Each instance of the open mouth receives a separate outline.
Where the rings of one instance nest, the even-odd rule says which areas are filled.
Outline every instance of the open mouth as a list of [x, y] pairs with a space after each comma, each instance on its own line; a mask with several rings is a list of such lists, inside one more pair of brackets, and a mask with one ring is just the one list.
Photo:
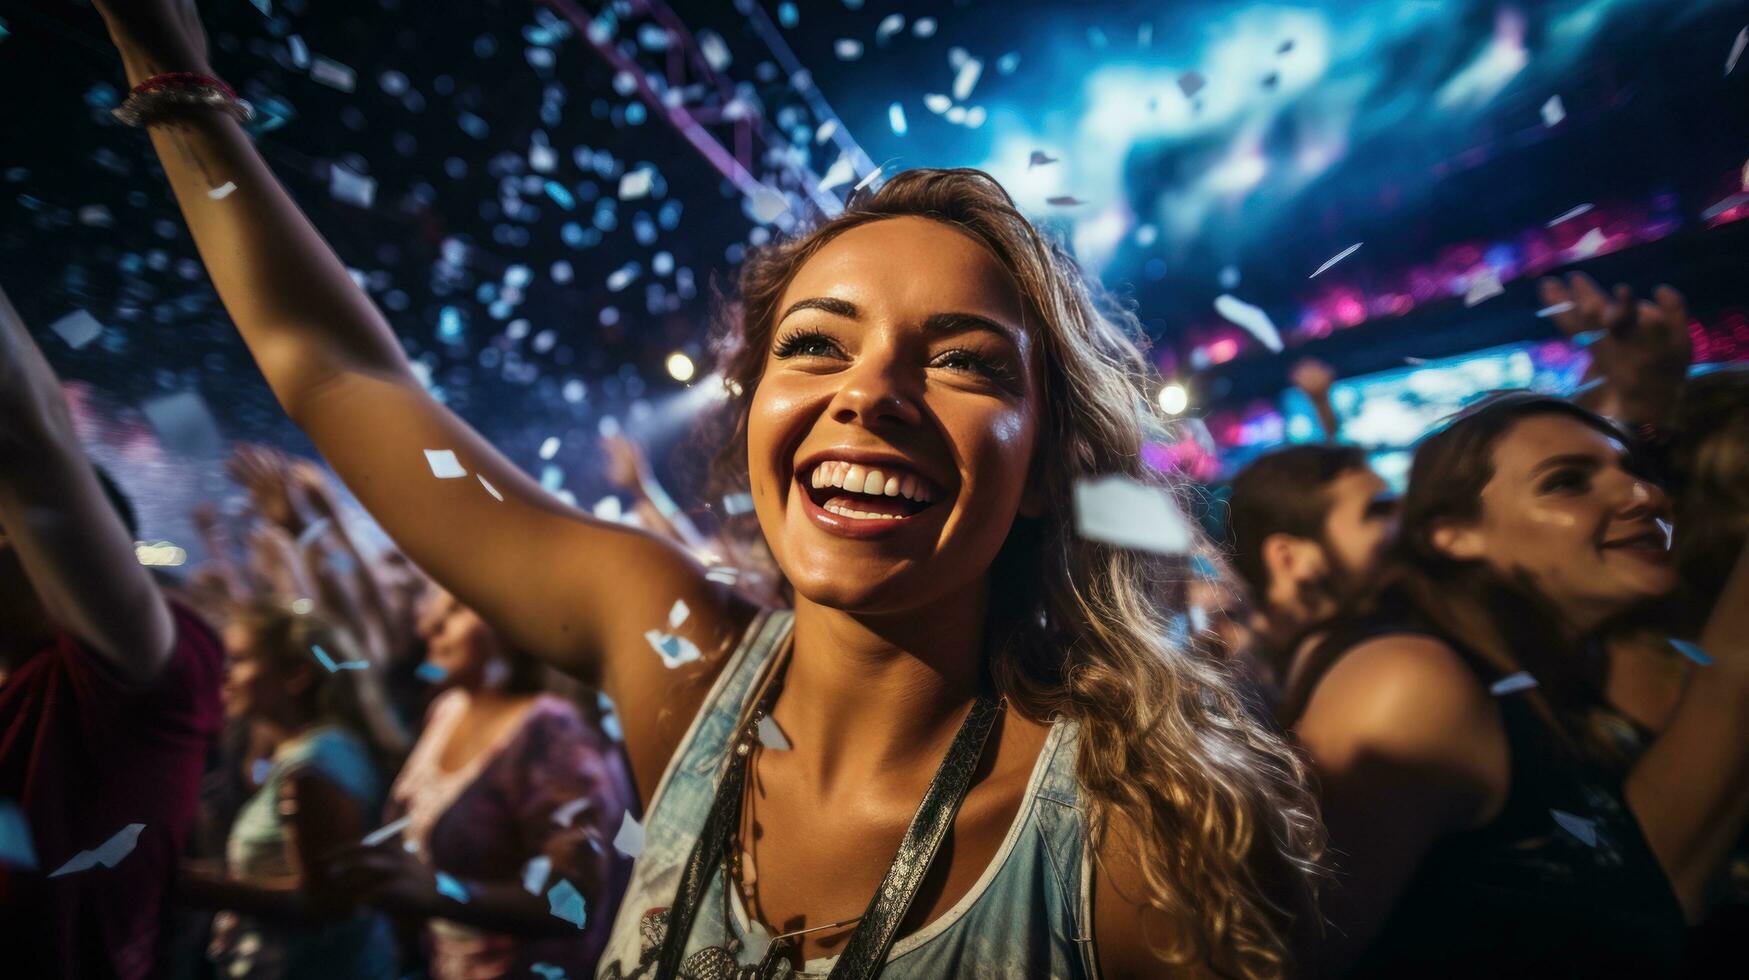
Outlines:
[[1669, 535], [1660, 527], [1606, 541], [1599, 546], [1601, 550], [1620, 551], [1639, 557], [1660, 560], [1668, 559], [1670, 542]]
[[944, 495], [932, 482], [913, 471], [888, 464], [867, 465], [838, 460], [824, 460], [802, 470], [796, 476], [809, 500], [822, 511], [843, 519], [857, 521], [902, 522], [934, 506]]

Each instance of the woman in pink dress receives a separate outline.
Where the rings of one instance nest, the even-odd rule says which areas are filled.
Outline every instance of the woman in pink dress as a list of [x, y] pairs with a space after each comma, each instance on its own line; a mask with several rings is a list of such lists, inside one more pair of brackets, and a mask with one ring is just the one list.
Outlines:
[[536, 965], [562, 968], [569, 977], [591, 976], [628, 876], [631, 861], [611, 843], [632, 803], [630, 780], [617, 746], [584, 720], [575, 703], [542, 691], [542, 668], [536, 660], [508, 649], [478, 616], [446, 593], [436, 595], [419, 624], [428, 645], [428, 670], [442, 675], [445, 687], [428, 710], [423, 732], [391, 790], [384, 819], [406, 822], [397, 841], [357, 849], [341, 860], [340, 886], [389, 911], [426, 918], [431, 977], [441, 980], [466, 980], [529, 975]]

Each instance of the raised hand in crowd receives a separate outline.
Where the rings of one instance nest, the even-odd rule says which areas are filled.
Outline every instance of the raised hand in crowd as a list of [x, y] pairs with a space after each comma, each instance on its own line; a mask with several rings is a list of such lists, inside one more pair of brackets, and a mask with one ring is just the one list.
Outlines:
[[1339, 433], [1339, 422], [1331, 400], [1331, 390], [1336, 378], [1335, 370], [1319, 359], [1308, 357], [1296, 363], [1290, 373], [1290, 380], [1311, 402], [1324, 433], [1324, 441], [1335, 441]]
[[1564, 281], [1554, 276], [1539, 281], [1539, 295], [1545, 307], [1559, 309], [1550, 316], [1565, 335], [1587, 345], [1593, 360], [1586, 377], [1601, 379], [1602, 385], [1587, 407], [1631, 426], [1664, 423], [1675, 405], [1693, 355], [1689, 315], [1681, 293], [1666, 284], [1655, 288], [1651, 300], [1638, 300], [1629, 286], [1620, 283], [1607, 295], [1589, 275], [1575, 272]]

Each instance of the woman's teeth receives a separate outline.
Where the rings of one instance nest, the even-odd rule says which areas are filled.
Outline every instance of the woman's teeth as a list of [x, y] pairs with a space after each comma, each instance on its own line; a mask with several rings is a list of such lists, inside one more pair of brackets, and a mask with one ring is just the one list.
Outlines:
[[830, 513], [854, 519], [862, 519], [897, 520], [910, 515], [889, 514], [868, 512], [855, 509], [843, 503], [841, 498], [835, 498], [826, 503], [823, 508]]
[[840, 461], [826, 461], [815, 466], [810, 476], [811, 486], [816, 489], [839, 487], [851, 492], [874, 496], [901, 497], [921, 503], [928, 503], [934, 499], [933, 489], [923, 480], [914, 474], [876, 468]]

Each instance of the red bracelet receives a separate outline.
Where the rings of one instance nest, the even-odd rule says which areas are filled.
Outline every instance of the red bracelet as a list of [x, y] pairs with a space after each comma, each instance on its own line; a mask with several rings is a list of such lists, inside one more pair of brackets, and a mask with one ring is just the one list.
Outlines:
[[249, 122], [254, 116], [253, 107], [222, 80], [209, 75], [193, 72], [171, 72], [152, 75], [131, 89], [129, 95], [112, 113], [119, 121], [131, 126], [147, 125], [167, 117], [203, 110], [217, 110], [229, 113], [242, 122]]

